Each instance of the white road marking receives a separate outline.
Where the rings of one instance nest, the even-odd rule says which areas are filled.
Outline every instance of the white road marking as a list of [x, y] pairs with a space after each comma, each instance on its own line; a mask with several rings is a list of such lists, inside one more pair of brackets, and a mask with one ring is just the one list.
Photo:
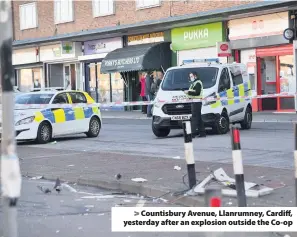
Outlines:
[[143, 207], [145, 205], [146, 201], [146, 200], [141, 199], [137, 202], [136, 207]]

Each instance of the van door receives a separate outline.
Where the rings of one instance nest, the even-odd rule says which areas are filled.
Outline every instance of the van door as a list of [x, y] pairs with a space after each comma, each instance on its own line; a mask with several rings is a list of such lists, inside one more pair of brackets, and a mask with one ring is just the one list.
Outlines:
[[[230, 79], [229, 69], [226, 67], [222, 69], [219, 81], [218, 92], [219, 96], [221, 99], [221, 106], [226, 107], [229, 113], [231, 114], [234, 109], [234, 100], [232, 99], [227, 100], [223, 100], [223, 98], [232, 98], [233, 96], [232, 87], [232, 83]], [[232, 116], [230, 115], [229, 115], [230, 117]]]
[[[228, 69], [230, 69], [230, 73], [232, 80], [233, 85], [233, 89], [232, 91], [234, 95], [234, 97], [244, 96], [245, 94], [245, 88], [244, 86], [242, 74], [240, 66], [232, 66]], [[245, 103], [245, 99], [234, 99], [234, 110], [232, 111], [232, 115], [235, 121], [236, 120], [241, 119], [244, 111]]]

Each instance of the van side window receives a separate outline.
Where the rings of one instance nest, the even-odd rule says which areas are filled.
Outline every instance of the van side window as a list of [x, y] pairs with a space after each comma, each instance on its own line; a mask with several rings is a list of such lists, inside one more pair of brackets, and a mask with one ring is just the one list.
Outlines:
[[219, 84], [219, 87], [218, 92], [220, 92], [230, 89], [231, 85], [229, 73], [227, 68], [224, 68], [221, 73]]
[[240, 68], [241, 67], [235, 67], [233, 68], [234, 67], [230, 68], [231, 75], [234, 86], [236, 86], [243, 83], [243, 79], [242, 74]]

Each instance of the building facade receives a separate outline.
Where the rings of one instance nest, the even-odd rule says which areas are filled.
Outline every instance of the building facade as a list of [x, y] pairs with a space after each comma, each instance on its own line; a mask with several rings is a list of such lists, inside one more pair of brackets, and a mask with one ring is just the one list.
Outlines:
[[[290, 13], [287, 11], [272, 14], [262, 15], [229, 21], [229, 38], [232, 49], [236, 50], [236, 61], [244, 63], [248, 66], [248, 71], [251, 81], [252, 89], [254, 95], [263, 95], [281, 93], [296, 93], [296, 78], [294, 74], [294, 67], [293, 44], [286, 40], [283, 36], [284, 29], [289, 28], [290, 20]], [[254, 99], [253, 106], [254, 111], [270, 110], [271, 111], [294, 111], [295, 107], [294, 101], [294, 97], [281, 97], [276, 98], [272, 98]]]
[[[218, 44], [227, 41], [232, 50], [233, 57], [219, 57], [222, 63], [233, 61], [242, 62], [247, 65], [255, 94], [265, 94], [281, 92], [296, 92], [296, 79], [292, 72], [294, 68], [293, 46], [282, 36], [284, 29], [288, 28], [291, 20], [288, 12], [297, 9], [297, 3], [292, 1], [275, 2], [263, 1], [211, 1], [213, 2], [144, 0], [126, 1], [104, 0], [76, 1], [72, 0], [56, 0], [52, 1], [13, 1], [14, 36], [13, 64], [15, 68], [16, 84], [21, 90], [26, 91], [36, 87], [59, 87], [86, 90], [97, 101], [103, 103], [139, 100], [139, 76], [142, 71], [165, 71], [168, 67], [179, 65], [185, 60], [203, 58], [218, 58]], [[254, 110], [292, 110], [292, 98], [254, 100]]]

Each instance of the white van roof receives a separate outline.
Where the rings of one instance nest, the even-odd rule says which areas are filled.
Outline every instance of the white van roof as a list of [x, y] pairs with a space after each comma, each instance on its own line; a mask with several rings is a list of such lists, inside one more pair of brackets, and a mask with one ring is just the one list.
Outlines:
[[230, 63], [226, 64], [216, 63], [204, 63], [206, 62], [201, 63], [197, 63], [193, 62], [195, 63], [186, 64], [178, 66], [168, 68], [168, 70], [170, 70], [182, 68], [189, 68], [206, 67], [214, 67], [219, 68], [226, 67], [241, 66], [246, 67], [246, 65], [242, 63]]

